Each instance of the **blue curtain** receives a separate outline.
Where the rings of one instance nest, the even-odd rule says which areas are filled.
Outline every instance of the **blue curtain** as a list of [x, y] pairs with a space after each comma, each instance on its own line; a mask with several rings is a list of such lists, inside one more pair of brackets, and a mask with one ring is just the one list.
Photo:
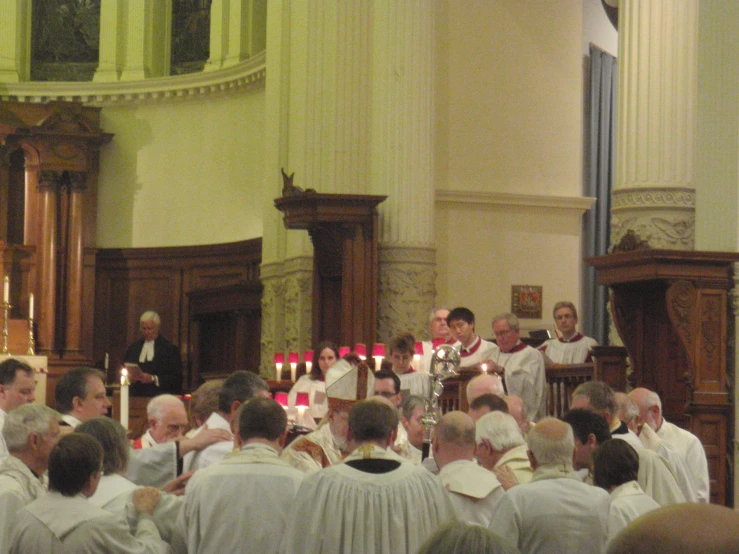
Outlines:
[[[610, 237], [610, 217], [611, 193], [614, 176], [617, 72], [617, 58], [591, 44], [590, 49], [589, 87], [587, 104], [589, 111], [587, 135], [585, 149], [586, 157], [585, 186], [584, 195], [597, 198], [595, 205], [585, 214], [583, 235], [584, 239], [583, 251], [585, 256], [594, 256], [607, 254]], [[594, 338], [602, 345], [608, 344], [608, 329], [609, 323], [607, 311], [608, 293], [607, 287], [597, 285], [595, 268], [585, 265], [583, 278], [584, 288], [583, 313], [587, 315], [584, 333]]]

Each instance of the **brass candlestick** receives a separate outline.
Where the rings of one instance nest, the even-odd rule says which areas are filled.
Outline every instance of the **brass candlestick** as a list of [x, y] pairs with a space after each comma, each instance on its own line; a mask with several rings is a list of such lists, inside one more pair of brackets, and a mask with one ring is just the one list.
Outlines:
[[8, 339], [9, 331], [8, 333], [9, 312], [12, 307], [9, 302], [2, 302], [3, 316], [2, 343], [2, 349], [0, 352], [3, 354], [9, 354], [8, 345]]
[[26, 355], [35, 355], [35, 344], [33, 326], [33, 320], [32, 316], [28, 320], [29, 332], [28, 347]]

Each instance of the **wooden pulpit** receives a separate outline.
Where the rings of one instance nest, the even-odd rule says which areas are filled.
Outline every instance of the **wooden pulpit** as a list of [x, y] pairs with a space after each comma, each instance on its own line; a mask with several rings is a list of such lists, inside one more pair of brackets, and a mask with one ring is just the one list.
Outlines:
[[702, 442], [708, 459], [712, 502], [724, 504], [733, 497], [730, 477], [733, 464], [733, 452], [730, 446], [733, 436], [733, 342], [734, 319], [729, 300], [729, 290], [734, 287], [733, 264], [739, 260], [739, 253], [708, 252], [646, 249], [587, 258], [585, 262], [598, 269], [598, 283], [612, 287], [611, 303], [614, 322], [628, 352], [633, 368], [632, 383], [657, 392], [662, 400], [664, 417], [697, 435]]
[[338, 344], [352, 346], [358, 343], [372, 345], [376, 338], [378, 271], [378, 238], [377, 207], [387, 196], [378, 196], [338, 194], [324, 194], [308, 191], [284, 196], [275, 200], [275, 206], [284, 213], [284, 224], [287, 229], [305, 229], [309, 232], [314, 248], [312, 317], [312, 338], [315, 346], [320, 340], [332, 340]]

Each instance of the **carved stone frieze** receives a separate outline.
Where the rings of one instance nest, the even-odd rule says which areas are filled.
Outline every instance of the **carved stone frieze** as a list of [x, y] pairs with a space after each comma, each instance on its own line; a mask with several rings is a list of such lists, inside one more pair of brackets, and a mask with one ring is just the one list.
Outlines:
[[387, 342], [395, 333], [402, 331], [409, 331], [419, 340], [428, 338], [428, 314], [435, 301], [435, 250], [423, 248], [384, 247], [380, 246], [379, 252], [378, 331], [378, 341]]
[[652, 248], [682, 250], [693, 250], [695, 239], [695, 190], [683, 187], [625, 187], [613, 190], [613, 199], [611, 225], [611, 244], [618, 244], [628, 231], [633, 231]]
[[[282, 331], [283, 327], [283, 303], [285, 284], [281, 277], [265, 277], [263, 274], [261, 279], [263, 287], [262, 302], [261, 345], [261, 353], [260, 374], [267, 378], [274, 378], [273, 355], [279, 345], [281, 349], [284, 342]], [[274, 269], [275, 264], [271, 264], [270, 269]]]

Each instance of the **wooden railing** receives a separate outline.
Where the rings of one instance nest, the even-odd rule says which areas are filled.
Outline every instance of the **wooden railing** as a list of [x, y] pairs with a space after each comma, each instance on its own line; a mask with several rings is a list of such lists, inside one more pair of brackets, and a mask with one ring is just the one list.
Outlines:
[[546, 370], [547, 386], [547, 415], [560, 418], [569, 410], [571, 395], [577, 386], [587, 381], [593, 380], [595, 371], [595, 364], [594, 363], [582, 364], [564, 365], [552, 367]]

